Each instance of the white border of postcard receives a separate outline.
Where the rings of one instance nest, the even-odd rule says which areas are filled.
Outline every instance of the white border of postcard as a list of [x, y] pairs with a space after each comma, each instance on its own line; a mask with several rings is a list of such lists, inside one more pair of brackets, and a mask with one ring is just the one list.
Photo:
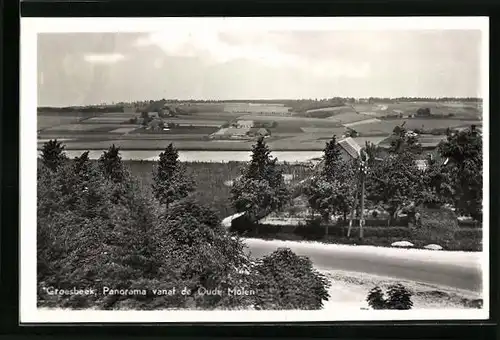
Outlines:
[[[489, 19], [485, 17], [396, 17], [284, 18], [21, 18], [20, 105], [20, 153], [21, 157], [20, 206], [20, 323], [28, 323], [131, 322], [269, 322], [328, 321], [357, 321], [485, 319], [489, 318], [489, 157], [489, 40]], [[36, 305], [36, 224], [36, 182], [37, 136], [36, 132], [37, 92], [37, 33], [104, 32], [152, 32], [181, 27], [202, 29], [206, 25], [222, 29], [243, 30], [268, 30], [400, 30], [451, 29], [474, 29], [482, 31], [481, 84], [483, 103], [484, 166], [483, 195], [484, 212], [483, 245], [483, 291], [484, 305], [482, 309], [417, 310], [399, 311], [344, 310], [340, 305], [336, 313], [317, 311], [83, 311], [38, 309]]]

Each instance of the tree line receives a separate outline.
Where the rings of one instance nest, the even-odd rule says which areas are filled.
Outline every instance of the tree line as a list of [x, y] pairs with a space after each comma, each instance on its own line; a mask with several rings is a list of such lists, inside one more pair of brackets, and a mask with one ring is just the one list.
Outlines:
[[[375, 209], [385, 211], [389, 214], [388, 224], [391, 224], [400, 212], [406, 213], [417, 224], [417, 208], [442, 209], [448, 207], [454, 208], [456, 213], [471, 217], [477, 221], [482, 221], [482, 135], [473, 126], [463, 131], [448, 131], [447, 139], [438, 146], [437, 157], [423, 156], [423, 150], [418, 141], [418, 135], [403, 126], [394, 129], [390, 147], [387, 154], [375, 145], [368, 143], [361, 149], [360, 156], [355, 159], [346, 159], [341, 156], [341, 149], [334, 135], [325, 145], [322, 160], [314, 175], [294, 188], [287, 188], [276, 165], [277, 159], [270, 157], [271, 151], [262, 138], [254, 145], [250, 164], [234, 184], [232, 190], [232, 202], [237, 212], [244, 212], [249, 222], [254, 223], [272, 211], [279, 211], [291, 205], [291, 199], [301, 194], [305, 196], [313, 213], [320, 216], [320, 223], [324, 225], [326, 234], [333, 218], [349, 219], [349, 235], [353, 219], [359, 217], [361, 238], [365, 209]], [[418, 164], [419, 159], [425, 161], [426, 166], [422, 168]]]
[[[112, 146], [96, 161], [89, 160], [88, 151], [73, 159], [67, 157], [61, 142], [53, 140], [44, 144], [37, 170], [37, 259], [38, 305], [52, 307], [115, 309], [158, 309], [181, 308], [210, 309], [320, 309], [328, 297], [329, 281], [314, 269], [310, 259], [295, 255], [290, 249], [280, 249], [260, 259], [251, 258], [246, 251], [243, 241], [223, 228], [217, 215], [210, 209], [194, 200], [195, 181], [187, 176], [175, 148], [171, 143], [161, 154], [153, 172], [154, 180], [150, 190], [144, 190], [121, 159], [119, 147]], [[96, 289], [97, 295], [49, 295], [46, 288], [70, 289], [76, 286]], [[271, 173], [250, 162], [244, 172], [257, 179], [263, 176], [274, 184], [281, 180], [277, 173]], [[242, 288], [256, 292], [250, 295], [229, 296], [223, 292], [235, 288]], [[102, 293], [106, 289], [145, 292], [133, 295], [111, 295]], [[184, 289], [190, 294], [158, 295], [154, 291], [169, 290], [175, 287], [179, 291]], [[200, 295], [200, 289], [223, 291], [221, 295]]]

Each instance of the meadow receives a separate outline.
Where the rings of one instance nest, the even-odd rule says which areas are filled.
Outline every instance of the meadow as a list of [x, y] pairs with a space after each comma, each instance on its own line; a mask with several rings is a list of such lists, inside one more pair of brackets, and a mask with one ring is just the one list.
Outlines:
[[[386, 137], [391, 134], [395, 126], [403, 124], [410, 129], [422, 129], [426, 131], [467, 126], [472, 124], [481, 125], [481, 121], [477, 117], [480, 112], [478, 103], [410, 102], [344, 105], [315, 108], [287, 116], [271, 113], [288, 111], [288, 107], [283, 104], [237, 103], [202, 104], [196, 103], [177, 105], [183, 111], [175, 117], [163, 118], [165, 123], [175, 123], [179, 126], [163, 131], [144, 129], [138, 124], [129, 124], [130, 117], [139, 115], [133, 112], [61, 112], [39, 113], [38, 117], [39, 137], [44, 139], [51, 138], [70, 138], [68, 149], [106, 149], [111, 142], [127, 150], [147, 150], [162, 149], [170, 142], [174, 142], [180, 150], [222, 150], [245, 151], [250, 150], [253, 140], [231, 140], [231, 135], [223, 136], [224, 140], [210, 140], [209, 136], [230, 122], [238, 120], [250, 120], [258, 124], [266, 124], [271, 135], [267, 142], [276, 150], [321, 150], [324, 146], [324, 139], [335, 135], [340, 138], [346, 131], [346, 126], [352, 127], [361, 137]], [[396, 118], [394, 112], [414, 113], [423, 106], [431, 109], [432, 117]], [[456, 115], [450, 117], [450, 112]]]

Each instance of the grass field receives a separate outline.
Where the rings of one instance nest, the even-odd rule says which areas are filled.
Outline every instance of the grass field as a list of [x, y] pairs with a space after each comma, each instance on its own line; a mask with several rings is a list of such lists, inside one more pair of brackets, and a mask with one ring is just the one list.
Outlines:
[[41, 130], [53, 127], [60, 125], [65, 125], [78, 122], [87, 118], [94, 116], [96, 114], [90, 113], [49, 113], [37, 113], [37, 129]]
[[288, 112], [289, 108], [284, 106], [283, 104], [271, 104], [249, 103], [225, 103], [224, 108], [224, 112], [246, 112], [253, 113], [251, 112], [259, 113], [257, 112], [267, 113], [271, 113], [275, 112], [277, 113]]
[[400, 112], [404, 114], [415, 114], [419, 108], [428, 108], [431, 110], [431, 114], [436, 115], [445, 115], [452, 114], [458, 118], [463, 118], [476, 119], [482, 116], [482, 109], [479, 103], [470, 103], [466, 102], [462, 103], [451, 103], [429, 102], [398, 102], [400, 103], [360, 104], [354, 104], [353, 107], [358, 112], [370, 112], [376, 116], [383, 116], [389, 114], [399, 113]]
[[[200, 163], [184, 163], [186, 166], [186, 175], [190, 176], [196, 180], [197, 189], [193, 196], [200, 202], [209, 206], [216, 211], [220, 218], [228, 217], [236, 212], [230, 205], [230, 186], [226, 186], [226, 182], [233, 180], [240, 175], [240, 170], [244, 163], [240, 162], [218, 163]], [[143, 188], [149, 191], [151, 190], [153, 165], [157, 162], [126, 161], [125, 163], [131, 170], [132, 174], [139, 179]], [[282, 164], [281, 167], [284, 173], [292, 175], [292, 184], [305, 178], [310, 175], [310, 170], [307, 166], [298, 164], [290, 164], [286, 165]]]

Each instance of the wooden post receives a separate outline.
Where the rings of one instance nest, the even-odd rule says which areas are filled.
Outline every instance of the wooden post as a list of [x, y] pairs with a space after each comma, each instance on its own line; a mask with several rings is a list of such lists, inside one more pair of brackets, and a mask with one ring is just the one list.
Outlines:
[[360, 212], [360, 239], [363, 239], [363, 229], [365, 220], [364, 219], [364, 206], [365, 186], [364, 173], [362, 173], [361, 176], [361, 193]]

